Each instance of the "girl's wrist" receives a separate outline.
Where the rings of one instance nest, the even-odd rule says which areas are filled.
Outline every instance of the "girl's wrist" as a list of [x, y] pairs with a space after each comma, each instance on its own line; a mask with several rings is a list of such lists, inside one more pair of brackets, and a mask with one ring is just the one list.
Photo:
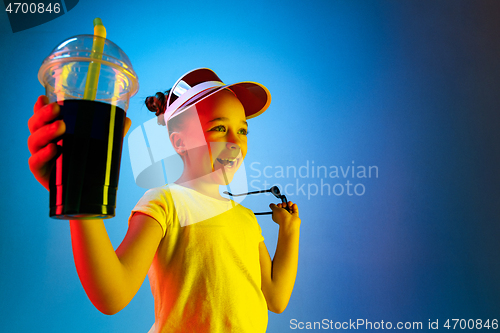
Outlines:
[[293, 218], [292, 220], [288, 221], [285, 223], [280, 224], [279, 232], [282, 233], [282, 232], [286, 234], [287, 235], [291, 235], [300, 232], [300, 228], [301, 222], [300, 218]]

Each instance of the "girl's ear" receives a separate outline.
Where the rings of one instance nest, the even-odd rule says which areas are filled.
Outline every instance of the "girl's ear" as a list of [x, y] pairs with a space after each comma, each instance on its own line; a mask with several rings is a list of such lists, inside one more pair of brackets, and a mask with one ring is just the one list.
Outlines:
[[186, 145], [182, 135], [178, 132], [172, 132], [170, 135], [170, 140], [172, 144], [173, 147], [178, 154], [182, 156], [186, 153]]

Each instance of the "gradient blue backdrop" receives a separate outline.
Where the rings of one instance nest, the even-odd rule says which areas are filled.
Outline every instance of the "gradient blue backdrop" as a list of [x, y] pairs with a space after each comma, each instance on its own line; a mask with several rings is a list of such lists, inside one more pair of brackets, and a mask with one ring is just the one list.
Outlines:
[[[101, 16], [110, 38], [128, 54], [140, 79], [140, 91], [132, 100], [128, 112], [134, 128], [153, 117], [142, 104], [146, 96], [169, 88], [181, 74], [198, 67], [212, 67], [226, 83], [248, 80], [264, 83], [272, 93], [273, 101], [268, 111], [250, 122], [249, 151], [246, 162], [249, 179], [289, 186], [289, 199], [299, 204], [302, 224], [299, 270], [291, 301], [283, 315], [270, 314], [268, 332], [288, 332], [290, 319], [302, 321], [365, 319], [372, 321], [421, 321], [426, 329], [429, 318], [442, 325], [447, 318], [492, 320], [500, 318], [500, 173], [500, 2], [496, 1], [238, 1], [81, 1], [68, 13], [39, 27], [12, 34], [5, 12], [0, 14], [2, 123], [0, 265], [0, 332], [147, 332], [154, 321], [153, 301], [147, 280], [132, 302], [118, 314], [106, 317], [93, 307], [80, 284], [73, 263], [68, 222], [48, 218], [48, 194], [34, 179], [28, 169], [27, 125], [36, 97], [44, 92], [36, 77], [43, 58], [61, 41], [72, 35], [92, 32], [92, 18]], [[276, 172], [279, 167], [311, 165], [319, 166], [378, 166], [378, 178], [324, 178], [324, 184], [363, 183], [365, 195], [307, 195], [308, 184], [322, 184], [317, 177], [268, 178], [249, 168], [252, 162], [261, 172], [266, 165]], [[116, 218], [105, 222], [112, 242], [116, 247], [125, 235], [129, 212], [144, 192], [134, 182], [125, 139]], [[269, 217], [258, 217], [269, 249], [274, 253], [278, 228]], [[273, 197], [248, 198], [245, 203], [254, 210], [265, 209]], [[297, 180], [305, 186], [305, 193], [294, 191]]]

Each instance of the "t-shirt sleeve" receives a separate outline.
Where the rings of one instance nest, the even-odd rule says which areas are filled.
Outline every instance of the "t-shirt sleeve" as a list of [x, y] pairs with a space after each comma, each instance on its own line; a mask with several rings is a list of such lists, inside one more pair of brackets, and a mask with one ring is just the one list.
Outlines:
[[263, 241], [264, 241], [264, 236], [262, 234], [262, 230], [257, 220], [256, 216], [252, 213], [252, 214], [254, 217], [255, 224], [257, 227], [257, 231], [258, 241], [259, 243]]
[[262, 234], [262, 230], [259, 224], [257, 224], [258, 228], [259, 236], [259, 243], [263, 241], [264, 241], [264, 236]]
[[162, 188], [155, 188], [147, 191], [132, 210], [131, 214], [129, 218], [129, 222], [135, 212], [140, 212], [151, 217], [157, 221], [160, 225], [163, 233], [162, 237], [165, 236], [168, 224], [171, 223], [171, 210], [172, 212], [171, 200], [168, 199], [170, 195], [168, 191]]

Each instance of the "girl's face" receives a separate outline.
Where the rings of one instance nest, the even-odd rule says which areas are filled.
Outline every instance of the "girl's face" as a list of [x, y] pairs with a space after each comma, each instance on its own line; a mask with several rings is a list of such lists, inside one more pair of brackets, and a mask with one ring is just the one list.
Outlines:
[[189, 116], [181, 133], [187, 152], [184, 156], [185, 167], [193, 179], [210, 174], [210, 181], [222, 185], [230, 184], [235, 173], [242, 163], [247, 151], [247, 135], [248, 127], [243, 106], [234, 94], [228, 90], [223, 90], [196, 104], [196, 111]]

